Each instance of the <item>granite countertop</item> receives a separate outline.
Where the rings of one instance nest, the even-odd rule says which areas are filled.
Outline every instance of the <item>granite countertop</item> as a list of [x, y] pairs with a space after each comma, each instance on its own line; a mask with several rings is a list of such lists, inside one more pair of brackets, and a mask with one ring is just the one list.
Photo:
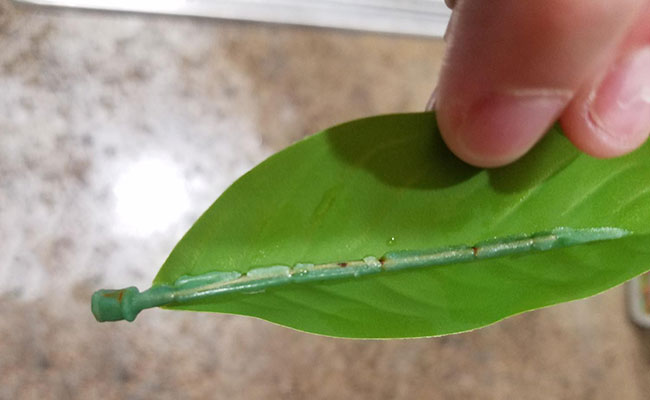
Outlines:
[[[646, 399], [650, 397], [650, 334], [634, 327], [626, 318], [622, 289], [618, 288], [596, 297], [514, 317], [479, 331], [441, 338], [399, 341], [346, 341], [305, 334], [252, 318], [154, 310], [142, 314], [135, 323], [97, 324], [89, 311], [89, 295], [99, 287], [147, 286], [172, 247], [200, 213], [237, 177], [271, 154], [303, 136], [342, 121], [378, 113], [422, 110], [434, 85], [444, 46], [439, 40], [201, 19], [19, 7], [0, 1], [0, 343], [0, 399], [84, 399], [273, 398], [294, 399], [363, 398], [374, 399], [463, 398], [486, 399]], [[146, 200], [151, 195], [166, 199], [152, 207]]]

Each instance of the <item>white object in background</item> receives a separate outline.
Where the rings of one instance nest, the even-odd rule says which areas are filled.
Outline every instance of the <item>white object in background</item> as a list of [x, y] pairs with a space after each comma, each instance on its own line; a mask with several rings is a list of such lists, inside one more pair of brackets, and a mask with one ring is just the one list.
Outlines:
[[444, 34], [451, 12], [446, 6], [444, 0], [157, 0], [14, 0], [20, 3], [104, 10], [145, 12], [149, 13], [170, 14], [265, 22], [315, 26], [392, 33], [440, 37]]

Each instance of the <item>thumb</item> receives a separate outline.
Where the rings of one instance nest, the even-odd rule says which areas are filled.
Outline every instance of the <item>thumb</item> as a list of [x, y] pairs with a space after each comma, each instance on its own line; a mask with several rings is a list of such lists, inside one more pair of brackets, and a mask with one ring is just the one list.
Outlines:
[[459, 157], [474, 165], [488, 167], [500, 166], [516, 160], [528, 151], [559, 116], [585, 81], [614, 58], [619, 45], [636, 19], [635, 14], [645, 6], [646, 0], [551, 0], [541, 1], [525, 0], [459, 0], [455, 7], [447, 38], [448, 47], [436, 94], [436, 107], [440, 129], [446, 143]]

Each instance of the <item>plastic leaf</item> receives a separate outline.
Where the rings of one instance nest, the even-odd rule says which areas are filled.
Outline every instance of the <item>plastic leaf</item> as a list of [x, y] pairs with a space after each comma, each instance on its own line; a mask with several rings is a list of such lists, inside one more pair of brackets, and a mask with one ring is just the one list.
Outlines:
[[303, 140], [271, 157], [238, 180], [205, 212], [175, 248], [155, 278], [153, 288], [140, 294], [135, 288], [95, 293], [92, 309], [98, 320], [133, 319], [140, 309], [159, 305], [174, 309], [231, 313], [253, 316], [309, 332], [341, 337], [380, 338], [432, 336], [472, 330], [521, 312], [593, 295], [623, 282], [650, 269], [650, 144], [621, 159], [598, 160], [581, 153], [554, 127], [530, 153], [512, 165], [495, 169], [477, 169], [461, 162], [450, 153], [439, 136], [433, 112], [372, 117], [337, 126]]

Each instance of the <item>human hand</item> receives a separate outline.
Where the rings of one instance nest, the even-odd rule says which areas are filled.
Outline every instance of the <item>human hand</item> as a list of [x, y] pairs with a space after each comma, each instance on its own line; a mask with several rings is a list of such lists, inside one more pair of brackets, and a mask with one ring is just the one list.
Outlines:
[[614, 157], [630, 152], [641, 145], [650, 133], [650, 0], [445, 0], [454, 9], [446, 38], [448, 46], [435, 95], [435, 109], [443, 138], [453, 152], [469, 163], [484, 167], [496, 167], [512, 162], [526, 153], [558, 118], [567, 136], [580, 150], [597, 157]]

